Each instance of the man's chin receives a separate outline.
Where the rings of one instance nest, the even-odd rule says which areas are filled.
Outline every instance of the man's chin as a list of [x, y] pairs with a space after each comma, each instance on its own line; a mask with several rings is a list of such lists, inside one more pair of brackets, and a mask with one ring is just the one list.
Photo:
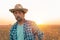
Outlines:
[[23, 20], [17, 20], [17, 22], [21, 22]]

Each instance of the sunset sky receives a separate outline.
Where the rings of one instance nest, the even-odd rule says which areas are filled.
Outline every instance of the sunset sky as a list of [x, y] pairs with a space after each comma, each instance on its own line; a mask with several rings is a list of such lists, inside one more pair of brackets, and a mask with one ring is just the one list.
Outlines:
[[8, 9], [15, 8], [13, 7], [17, 4], [22, 4], [24, 8], [27, 8], [28, 10], [27, 14], [25, 15], [25, 19], [29, 20], [33, 20], [34, 21], [38, 24], [60, 24], [60, 4], [59, 0], [0, 0], [0, 25], [11, 24], [15, 23], [16, 21], [12, 13], [8, 11], [10, 10]]

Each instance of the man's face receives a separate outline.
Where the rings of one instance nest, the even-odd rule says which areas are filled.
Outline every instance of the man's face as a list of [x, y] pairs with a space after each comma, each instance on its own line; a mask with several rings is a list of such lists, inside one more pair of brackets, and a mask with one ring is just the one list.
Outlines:
[[23, 20], [25, 15], [22, 11], [16, 11], [13, 13], [17, 21], [19, 22]]

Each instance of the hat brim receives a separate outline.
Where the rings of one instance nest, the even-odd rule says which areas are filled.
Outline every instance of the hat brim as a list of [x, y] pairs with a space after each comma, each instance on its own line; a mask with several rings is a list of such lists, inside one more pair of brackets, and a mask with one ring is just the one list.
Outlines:
[[25, 8], [21, 8], [23, 9], [9, 9], [10, 12], [14, 13], [16, 11], [23, 11], [25, 13], [29, 10]]

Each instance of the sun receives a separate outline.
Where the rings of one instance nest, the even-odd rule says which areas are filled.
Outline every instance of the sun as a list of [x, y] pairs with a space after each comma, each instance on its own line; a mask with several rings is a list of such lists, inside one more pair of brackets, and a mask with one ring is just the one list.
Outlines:
[[35, 24], [43, 24], [45, 23], [41, 20], [33, 20], [37, 23]]

